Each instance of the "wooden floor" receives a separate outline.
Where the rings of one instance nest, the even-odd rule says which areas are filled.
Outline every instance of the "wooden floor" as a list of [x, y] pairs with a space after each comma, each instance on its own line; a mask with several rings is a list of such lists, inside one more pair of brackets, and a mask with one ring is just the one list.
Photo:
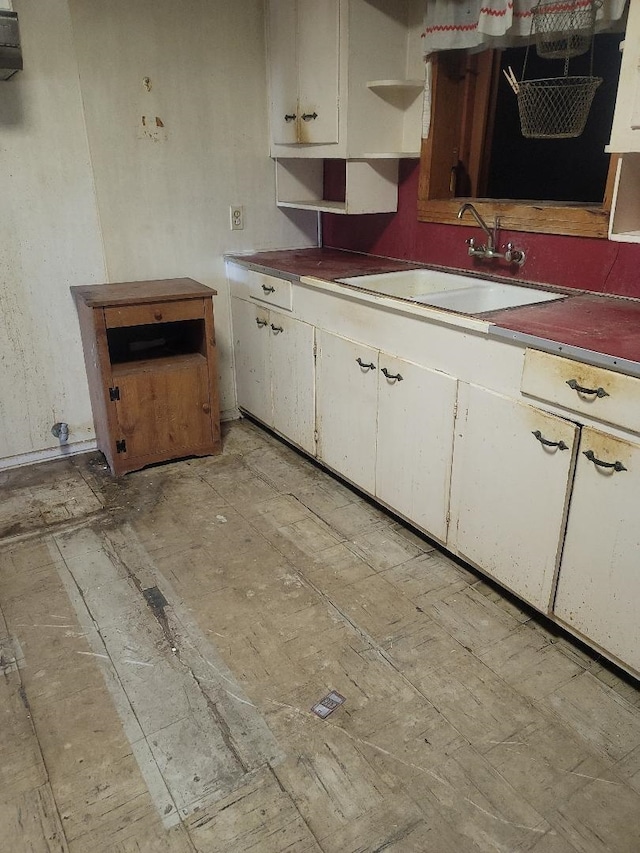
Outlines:
[[[244, 420], [227, 427], [222, 456], [155, 467], [113, 481], [97, 453], [0, 474], [0, 733], [0, 852], [237, 853], [415, 851], [419, 853], [592, 853], [637, 853], [640, 849], [640, 694], [638, 686], [542, 623], [479, 578], [259, 428]], [[331, 689], [347, 701], [324, 720], [309, 711]]]

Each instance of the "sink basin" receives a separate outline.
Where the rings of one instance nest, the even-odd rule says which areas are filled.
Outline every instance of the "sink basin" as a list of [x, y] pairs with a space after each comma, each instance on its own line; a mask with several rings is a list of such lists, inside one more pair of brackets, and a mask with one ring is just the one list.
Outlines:
[[431, 293], [439, 293], [468, 287], [478, 280], [466, 276], [436, 270], [424, 269], [413, 269], [343, 278], [341, 282], [365, 288], [382, 294], [404, 298], [412, 298], [421, 297]]
[[479, 279], [459, 274], [427, 269], [418, 269], [344, 278], [341, 282], [358, 286], [381, 294], [403, 298], [435, 307], [443, 308], [465, 314], [474, 314], [561, 299], [561, 295], [542, 290], [505, 283]]

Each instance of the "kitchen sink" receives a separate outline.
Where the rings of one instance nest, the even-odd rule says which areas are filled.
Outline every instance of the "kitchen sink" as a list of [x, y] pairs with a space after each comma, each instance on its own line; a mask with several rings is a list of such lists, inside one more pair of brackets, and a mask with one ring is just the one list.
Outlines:
[[474, 314], [561, 299], [561, 295], [542, 290], [505, 283], [479, 279], [459, 274], [427, 269], [416, 269], [344, 278], [339, 281], [385, 295], [408, 299], [426, 305], [443, 308], [465, 314]]

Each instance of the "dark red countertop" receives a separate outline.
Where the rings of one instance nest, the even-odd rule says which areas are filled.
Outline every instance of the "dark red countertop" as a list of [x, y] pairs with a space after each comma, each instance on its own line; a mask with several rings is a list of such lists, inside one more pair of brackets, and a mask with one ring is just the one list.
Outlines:
[[640, 300], [583, 294], [561, 300], [488, 313], [481, 316], [499, 327], [532, 336], [630, 361], [640, 362]]
[[263, 252], [247, 255], [226, 255], [227, 260], [236, 260], [240, 263], [272, 270], [299, 277], [306, 276], [313, 276], [328, 280], [334, 280], [352, 276], [421, 268], [426, 265], [330, 248], [306, 248]]
[[[576, 358], [580, 355], [579, 350], [606, 356], [602, 364], [623, 369], [622, 365], [611, 364], [611, 358], [637, 363], [640, 376], [640, 300], [586, 293], [576, 290], [560, 300], [484, 313], [476, 316], [493, 324], [491, 328], [499, 336], [521, 340], [525, 345], [538, 346]], [[264, 270], [296, 277], [313, 276], [330, 281], [352, 276], [419, 268], [423, 268], [428, 265], [328, 248], [307, 248], [255, 253], [251, 255], [228, 255], [227, 259]], [[562, 347], [575, 348], [573, 352], [565, 351]], [[597, 359], [590, 358], [591, 363], [597, 363]]]

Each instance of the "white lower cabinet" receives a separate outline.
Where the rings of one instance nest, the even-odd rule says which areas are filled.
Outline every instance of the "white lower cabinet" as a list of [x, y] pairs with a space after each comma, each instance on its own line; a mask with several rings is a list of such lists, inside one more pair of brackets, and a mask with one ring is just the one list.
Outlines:
[[311, 454], [315, 454], [315, 393], [314, 326], [286, 315], [237, 298], [232, 298], [232, 313], [238, 407], [251, 414]]
[[[571, 630], [633, 673], [640, 674], [640, 625], [637, 603], [640, 599], [640, 528], [636, 518], [640, 481], [640, 444], [574, 422], [571, 418], [604, 420], [623, 433], [635, 427], [636, 379], [545, 354], [527, 351], [520, 392], [569, 415], [565, 418], [515, 398], [516, 389], [502, 394], [315, 326], [328, 321], [312, 299], [305, 305], [302, 289], [296, 310], [305, 320], [292, 316], [295, 284], [252, 272], [234, 276], [231, 302], [238, 406], [335, 471], [521, 598]], [[595, 391], [567, 397], [576, 385], [607, 390], [595, 397], [607, 407], [593, 408]], [[367, 320], [354, 310], [350, 323], [354, 336]]]
[[317, 330], [317, 380], [318, 456], [329, 466], [440, 541], [446, 540], [455, 407], [457, 381], [452, 377], [322, 330]]
[[555, 616], [612, 655], [625, 665], [640, 673], [640, 619], [638, 615], [638, 603], [640, 599], [640, 526], [638, 522], [638, 497], [640, 493], [640, 446], [587, 427], [583, 427], [563, 553], [554, 608]]
[[378, 350], [318, 329], [316, 333], [317, 354], [316, 373], [316, 397], [318, 442], [317, 447], [318, 457], [330, 467], [370, 494], [375, 494], [375, 467], [378, 395]]
[[379, 401], [378, 410], [375, 496], [442, 542], [446, 541], [447, 533], [457, 382], [453, 377], [380, 352], [379, 361]]
[[247, 411], [265, 423], [272, 424], [272, 406], [270, 380], [269, 336], [268, 332], [269, 310], [255, 306], [255, 304], [232, 298], [232, 313], [237, 401], [239, 407]]
[[578, 426], [572, 422], [475, 386], [461, 385], [454, 457], [452, 493], [452, 528], [449, 539], [459, 554], [545, 614], [549, 612], [556, 570], [562, 542]]

